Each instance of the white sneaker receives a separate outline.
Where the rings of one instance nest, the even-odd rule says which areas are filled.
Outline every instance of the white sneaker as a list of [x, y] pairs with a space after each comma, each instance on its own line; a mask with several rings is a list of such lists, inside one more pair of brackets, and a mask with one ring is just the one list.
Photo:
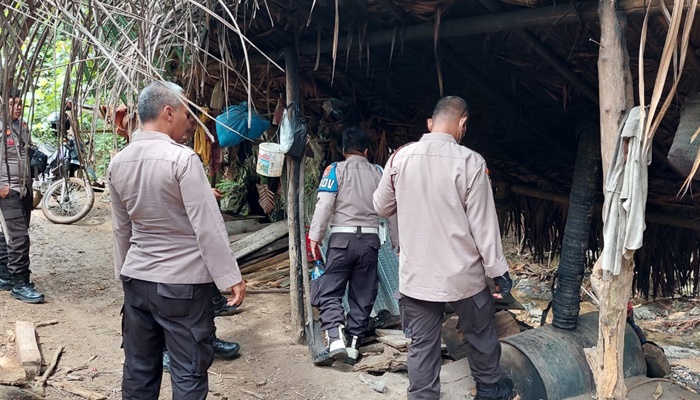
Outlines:
[[357, 361], [359, 357], [360, 352], [359, 351], [360, 340], [358, 336], [353, 336], [349, 338], [348, 347], [346, 348], [347, 356], [345, 362], [348, 364], [354, 365]]

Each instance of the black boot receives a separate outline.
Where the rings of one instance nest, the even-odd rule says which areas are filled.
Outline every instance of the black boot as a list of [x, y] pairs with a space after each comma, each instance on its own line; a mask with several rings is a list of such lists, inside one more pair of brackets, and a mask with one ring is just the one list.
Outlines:
[[222, 295], [219, 290], [214, 283], [210, 283], [208, 289], [212, 300], [215, 316], [215, 317], [222, 316], [231, 315], [239, 306], [229, 306], [227, 303], [227, 298]]
[[218, 296], [212, 299], [214, 309], [215, 317], [222, 316], [230, 315], [234, 313], [238, 309], [239, 305], [231, 306], [227, 304], [227, 298], [219, 293], [217, 290]]
[[0, 290], [9, 291], [14, 287], [14, 282], [12, 274], [9, 271], [6, 266], [0, 266]]
[[[224, 341], [216, 338], [213, 343], [215, 357], [227, 358], [231, 358], [235, 357], [238, 353], [240, 349], [240, 345], [237, 343]], [[164, 372], [170, 372], [170, 356], [168, 351], [164, 349], [163, 354], [162, 363]]]
[[477, 383], [477, 392], [474, 400], [512, 400], [514, 396], [513, 390], [514, 386], [512, 380], [509, 378], [505, 377], [495, 383], [491, 384]]
[[44, 302], [45, 296], [36, 290], [33, 282], [30, 281], [30, 272], [23, 272], [18, 274], [13, 275], [14, 281], [14, 285], [11, 292], [11, 296], [24, 302], [34, 304]]
[[170, 356], [168, 351], [164, 349], [163, 354], [162, 360], [163, 370], [165, 372], [170, 372]]
[[215, 357], [227, 358], [231, 358], [235, 357], [238, 353], [240, 349], [240, 345], [235, 342], [230, 342], [215, 338], [213, 344]]
[[312, 362], [318, 366], [332, 366], [335, 360], [345, 360], [347, 357], [347, 351], [345, 345], [344, 326], [340, 325], [341, 326], [332, 328], [326, 331], [326, 337], [328, 344], [322, 351], [313, 358]]

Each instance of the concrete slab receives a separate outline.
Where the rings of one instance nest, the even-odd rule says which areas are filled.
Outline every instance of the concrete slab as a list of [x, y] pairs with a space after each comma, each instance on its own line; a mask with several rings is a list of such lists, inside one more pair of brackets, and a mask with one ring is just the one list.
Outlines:
[[467, 359], [462, 359], [442, 366], [440, 377], [441, 383], [441, 400], [457, 400], [472, 399], [473, 391], [475, 383], [472, 377]]

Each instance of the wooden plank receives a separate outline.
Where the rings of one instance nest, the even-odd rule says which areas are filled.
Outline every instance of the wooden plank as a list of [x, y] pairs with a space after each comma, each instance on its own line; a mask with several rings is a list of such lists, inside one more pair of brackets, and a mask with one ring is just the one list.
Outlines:
[[239, 240], [231, 245], [235, 257], [238, 259], [255, 251], [285, 236], [288, 232], [287, 220], [282, 220], [265, 227], [256, 232], [251, 234], [245, 238]]
[[242, 274], [248, 274], [259, 270], [264, 269], [272, 265], [288, 259], [288, 252], [284, 252], [272, 257], [267, 259], [247, 266], [240, 269]]
[[225, 222], [226, 229], [229, 236], [239, 234], [257, 231], [265, 227], [270, 224], [262, 224], [256, 220], [247, 219], [245, 220], [237, 220]]
[[230, 235], [229, 236], [229, 243], [233, 243], [250, 235], [250, 232], [244, 232], [246, 233], [241, 233]]
[[15, 358], [7, 357], [0, 357], [0, 384], [5, 385], [11, 385], [20, 386], [27, 383], [27, 376], [26, 371]]
[[289, 240], [287, 236], [281, 238], [274, 241], [247, 255], [240, 258], [238, 262], [243, 263], [249, 260], [258, 258], [259, 257], [270, 257], [277, 254], [282, 250], [287, 250], [289, 244]]
[[33, 323], [29, 321], [16, 321], [15, 326], [15, 346], [16, 354], [20, 364], [27, 372], [30, 377], [37, 375], [40, 371], [42, 360], [37, 341], [35, 327]]
[[48, 384], [55, 388], [61, 389], [65, 391], [85, 398], [91, 400], [105, 400], [108, 398], [100, 393], [89, 390], [79, 386], [73, 383], [65, 381], [49, 381]]

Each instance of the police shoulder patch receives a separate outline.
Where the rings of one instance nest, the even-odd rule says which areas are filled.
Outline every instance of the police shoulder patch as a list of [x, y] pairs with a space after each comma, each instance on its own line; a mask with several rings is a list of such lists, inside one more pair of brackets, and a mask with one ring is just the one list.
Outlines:
[[319, 192], [323, 192], [338, 193], [338, 187], [336, 173], [336, 163], [333, 163], [327, 167], [324, 172], [319, 185]]

